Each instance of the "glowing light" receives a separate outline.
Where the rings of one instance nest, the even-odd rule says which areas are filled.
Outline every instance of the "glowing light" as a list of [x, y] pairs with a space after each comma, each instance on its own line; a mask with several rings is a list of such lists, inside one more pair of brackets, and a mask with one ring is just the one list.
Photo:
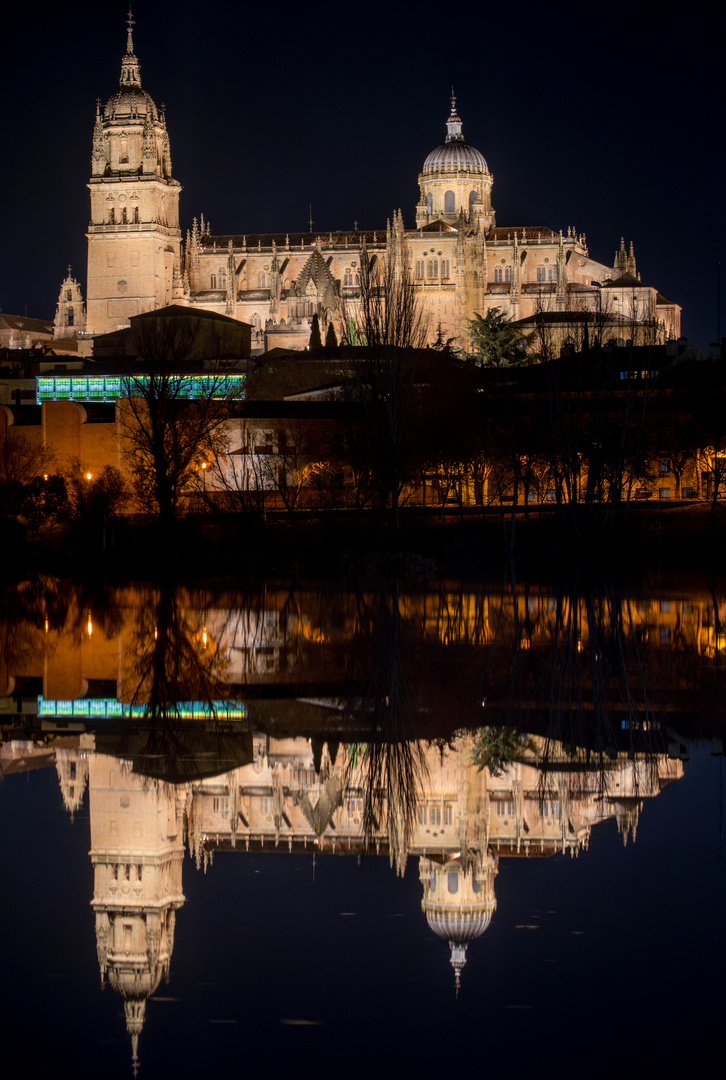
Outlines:
[[47, 615], [45, 618], [44, 625], [46, 635], [49, 631], [49, 621]]
[[91, 610], [89, 610], [88, 613], [87, 628], [87, 632], [88, 636], [92, 636], [93, 631], [92, 616]]
[[86, 478], [89, 482], [92, 478], [92, 476], [91, 472], [87, 472], [86, 474]]
[[46, 472], [43, 477], [44, 480], [47, 481], [49, 477], [49, 476]]
[[203, 646], [206, 650], [208, 641], [206, 625], [204, 626], [202, 634], [202, 638]]
[[158, 629], [155, 625], [154, 632], [154, 639], [155, 641], [158, 640]]

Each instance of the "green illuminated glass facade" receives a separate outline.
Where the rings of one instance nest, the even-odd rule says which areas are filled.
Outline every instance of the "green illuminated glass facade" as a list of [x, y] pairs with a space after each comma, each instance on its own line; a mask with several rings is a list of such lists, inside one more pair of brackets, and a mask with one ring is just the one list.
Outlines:
[[[140, 396], [149, 387], [149, 376], [142, 376], [128, 380], [120, 376], [41, 376], [37, 377], [37, 402], [60, 400], [71, 400], [81, 402], [111, 402], [129, 395]], [[200, 374], [179, 377], [173, 380], [173, 394], [182, 399], [206, 398], [210, 396], [215, 399], [244, 398], [245, 374]]]

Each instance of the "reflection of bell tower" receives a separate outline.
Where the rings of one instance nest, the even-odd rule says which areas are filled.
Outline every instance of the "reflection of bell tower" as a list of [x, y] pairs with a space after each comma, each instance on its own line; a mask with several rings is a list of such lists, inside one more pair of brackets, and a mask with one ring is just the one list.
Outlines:
[[181, 884], [183, 852], [182, 817], [183, 805], [172, 786], [133, 774], [128, 763], [100, 754], [90, 759], [89, 792], [92, 861], [94, 869], [93, 907], [96, 918], [97, 953], [102, 977], [123, 997], [127, 1031], [131, 1037], [134, 1066], [138, 1061], [138, 1041], [144, 1022], [146, 1000], [157, 989], [162, 977], [168, 974], [174, 939], [175, 912], [184, 902]]
[[55, 750], [55, 763], [65, 809], [73, 816], [80, 809], [88, 780], [88, 761], [86, 755], [70, 749], [60, 747]]
[[488, 853], [477, 852], [469, 857], [448, 858], [444, 856], [432, 858], [421, 857], [419, 863], [419, 875], [423, 888], [422, 907], [430, 927], [438, 936], [448, 941], [450, 948], [450, 961], [455, 973], [455, 987], [458, 995], [461, 972], [466, 962], [466, 952], [469, 942], [482, 935], [487, 928], [496, 907], [494, 891], [494, 879], [498, 871], [497, 858]]

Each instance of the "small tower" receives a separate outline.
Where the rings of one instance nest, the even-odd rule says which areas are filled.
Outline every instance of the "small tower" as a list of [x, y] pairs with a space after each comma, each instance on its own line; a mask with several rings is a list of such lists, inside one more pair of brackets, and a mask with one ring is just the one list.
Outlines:
[[93, 136], [90, 182], [91, 216], [88, 230], [87, 331], [91, 334], [105, 333], [127, 325], [131, 316], [163, 307], [172, 302], [175, 276], [181, 277], [180, 257], [181, 237], [178, 208], [181, 185], [172, 177], [169, 139], [164, 112], [158, 110], [151, 96], [142, 88], [139, 62], [134, 52], [132, 33], [133, 21], [129, 15], [126, 50], [121, 63], [119, 88], [103, 109], [98, 101]]
[[54, 338], [72, 338], [86, 331], [86, 309], [80, 284], [72, 275], [72, 270], [69, 264], [66, 278], [62, 284], [59, 295], [54, 323]]

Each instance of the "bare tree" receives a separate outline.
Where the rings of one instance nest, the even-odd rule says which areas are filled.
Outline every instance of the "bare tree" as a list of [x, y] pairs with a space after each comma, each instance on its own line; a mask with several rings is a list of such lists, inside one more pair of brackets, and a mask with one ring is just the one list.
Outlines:
[[[216, 364], [193, 386], [189, 376], [202, 366], [198, 357], [200, 349], [198, 324], [192, 318], [150, 316], [139, 319], [133, 329], [133, 340], [141, 365], [138, 371], [129, 372], [124, 379], [125, 397], [120, 407], [124, 449], [134, 481], [137, 502], [145, 509], [158, 513], [162, 522], [169, 526], [177, 518], [185, 490], [197, 473], [203, 461], [212, 460], [223, 437], [223, 427], [228, 415], [226, 404], [228, 397], [226, 376]], [[223, 356], [224, 344], [212, 343], [212, 355]]]

